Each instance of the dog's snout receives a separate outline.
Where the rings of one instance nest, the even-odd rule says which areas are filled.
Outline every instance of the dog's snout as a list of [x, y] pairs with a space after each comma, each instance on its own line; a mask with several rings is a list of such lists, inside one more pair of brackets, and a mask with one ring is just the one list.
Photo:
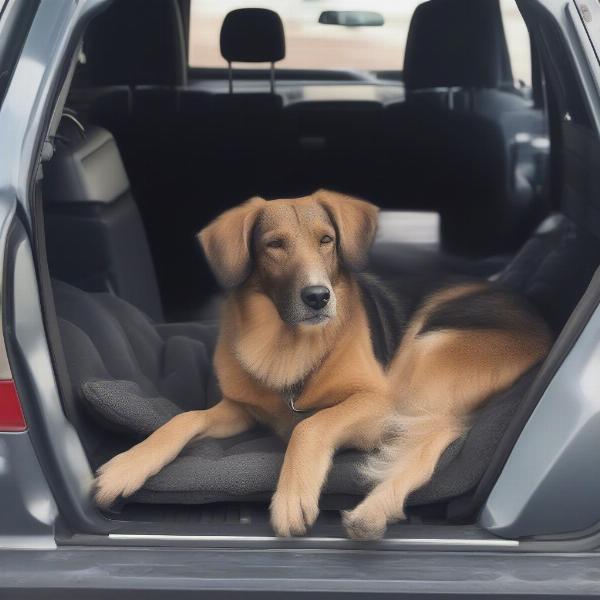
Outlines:
[[312, 309], [319, 310], [326, 306], [330, 298], [330, 290], [324, 286], [309, 286], [301, 289], [301, 296], [304, 303]]

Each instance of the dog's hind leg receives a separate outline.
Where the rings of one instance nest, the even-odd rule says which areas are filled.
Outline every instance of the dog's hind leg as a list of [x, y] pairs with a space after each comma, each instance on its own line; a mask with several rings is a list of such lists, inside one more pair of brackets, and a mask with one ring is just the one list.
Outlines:
[[[383, 536], [387, 523], [404, 519], [404, 506], [406, 498], [409, 494], [429, 481], [444, 450], [463, 433], [464, 429], [460, 420], [450, 416], [431, 417], [425, 416], [407, 420], [398, 418], [398, 424], [402, 429], [400, 436], [386, 451], [392, 461], [388, 464], [384, 457], [380, 465], [385, 474], [374, 472], [368, 474], [383, 479], [356, 508], [343, 514], [343, 522], [348, 535], [355, 539], [377, 539]], [[377, 461], [370, 465], [371, 471], [377, 470]]]
[[376, 538], [383, 535], [387, 523], [403, 518], [405, 500], [409, 494], [429, 481], [445, 448], [463, 433], [465, 421], [490, 395], [509, 386], [521, 375], [543, 357], [547, 349], [548, 340], [542, 333], [505, 330], [449, 330], [431, 332], [416, 336], [405, 345], [394, 360], [388, 373], [394, 389], [399, 390], [397, 415], [390, 419], [392, 430], [399, 433], [390, 444], [383, 443], [382, 461], [373, 460], [371, 473], [378, 484], [362, 503], [343, 517], [349, 535], [358, 538]]
[[175, 458], [189, 442], [200, 437], [226, 438], [243, 432], [251, 428], [255, 420], [244, 407], [240, 404], [225, 399], [216, 405], [206, 410], [184, 412], [174, 417], [154, 432], [146, 439], [129, 450], [116, 456], [98, 469], [97, 478], [95, 482], [95, 500], [99, 506], [108, 506], [119, 496], [128, 497], [141, 488], [147, 479], [158, 472]]

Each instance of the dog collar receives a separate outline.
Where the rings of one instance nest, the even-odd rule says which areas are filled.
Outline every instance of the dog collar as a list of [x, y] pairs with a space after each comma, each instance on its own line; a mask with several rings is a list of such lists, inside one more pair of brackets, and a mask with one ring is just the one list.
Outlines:
[[284, 400], [292, 412], [299, 413], [305, 413], [312, 412], [311, 409], [299, 409], [295, 407], [295, 402], [298, 398], [302, 392], [304, 383], [303, 381], [300, 381], [287, 388], [284, 389], [282, 393]]

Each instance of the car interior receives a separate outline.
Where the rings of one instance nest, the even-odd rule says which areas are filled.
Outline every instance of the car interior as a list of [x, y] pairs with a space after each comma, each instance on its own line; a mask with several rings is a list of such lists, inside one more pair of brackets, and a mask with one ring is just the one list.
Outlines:
[[[219, 289], [196, 240], [196, 233], [219, 213], [251, 197], [291, 198], [325, 187], [363, 198], [381, 207], [379, 231], [371, 255], [369, 271], [409, 287], [447, 276], [488, 278], [522, 294], [539, 310], [559, 337], [600, 262], [600, 250], [585, 178], [575, 176], [582, 168], [581, 147], [589, 116], [557, 65], [555, 73], [540, 66], [551, 34], [531, 27], [531, 84], [518, 83], [514, 75], [499, 0], [424, 0], [411, 15], [403, 54], [395, 70], [380, 71], [277, 68], [286, 55], [286, 22], [275, 10], [244, 7], [226, 14], [219, 33], [222, 67], [189, 66], [191, 10], [189, 0], [115, 0], [87, 29], [41, 185], [45, 244], [59, 335], [51, 344], [66, 368], [59, 380], [65, 414], [76, 428], [93, 470], [182, 411], [209, 407], [220, 399], [211, 361], [218, 329]], [[268, 505], [283, 457], [284, 444], [267, 431], [257, 430], [226, 440], [205, 439], [192, 445], [133, 496], [115, 505], [105, 514], [120, 521], [152, 523], [161, 531], [268, 532]], [[538, 366], [508, 389], [492, 398], [476, 416], [467, 435], [448, 447], [431, 482], [409, 497], [408, 523], [474, 523], [491, 480], [489, 469], [511, 450], [511, 424], [538, 374]], [[367, 488], [359, 473], [363, 455], [349, 451], [338, 454], [322, 500], [323, 513], [313, 531], [342, 536], [338, 511], [354, 505]], [[529, 9], [526, 1], [517, 3], [526, 24]]]

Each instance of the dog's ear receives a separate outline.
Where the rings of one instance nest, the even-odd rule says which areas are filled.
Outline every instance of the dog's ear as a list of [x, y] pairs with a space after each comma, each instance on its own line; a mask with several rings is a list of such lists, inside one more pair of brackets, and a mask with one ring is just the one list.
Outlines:
[[267, 203], [264, 199], [256, 197], [249, 200], [243, 204], [225, 212], [198, 233], [198, 237], [211, 268], [221, 285], [227, 288], [234, 287], [242, 283], [250, 275], [251, 265], [251, 239], [253, 228], [261, 208]]
[[346, 266], [352, 270], [360, 270], [366, 266], [369, 251], [374, 239], [377, 228], [379, 209], [374, 205], [362, 200], [343, 194], [326, 190], [319, 190], [315, 194], [317, 200], [327, 212], [337, 232], [338, 246], [342, 260]]

